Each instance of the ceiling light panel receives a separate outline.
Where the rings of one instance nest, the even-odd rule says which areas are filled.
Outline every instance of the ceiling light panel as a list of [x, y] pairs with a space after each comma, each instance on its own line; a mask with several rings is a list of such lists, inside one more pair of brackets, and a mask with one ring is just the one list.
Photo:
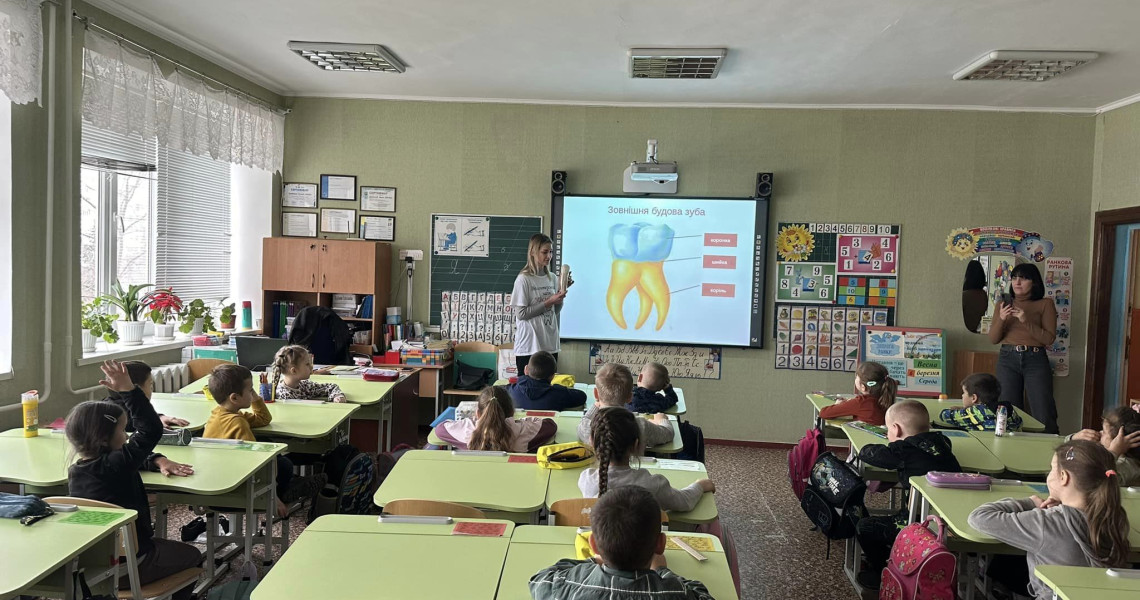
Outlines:
[[717, 76], [726, 53], [725, 48], [684, 49], [652, 48], [635, 48], [629, 50], [629, 74], [631, 78], [640, 79], [711, 79]]
[[954, 74], [954, 80], [992, 80], [1042, 82], [1094, 60], [1099, 56], [1096, 52], [1012, 51], [993, 51], [981, 57]]
[[380, 45], [290, 41], [287, 47], [292, 51], [318, 68], [328, 71], [371, 72], [385, 72], [402, 73], [406, 71], [406, 66], [388, 50]]

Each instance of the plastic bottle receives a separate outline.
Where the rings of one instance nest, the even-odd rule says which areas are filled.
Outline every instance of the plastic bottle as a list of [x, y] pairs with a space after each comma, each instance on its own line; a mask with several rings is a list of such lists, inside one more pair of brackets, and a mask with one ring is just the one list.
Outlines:
[[996, 437], [1001, 437], [1005, 435], [1007, 427], [1007, 419], [1008, 421], [1007, 408], [1004, 406], [1000, 406], [997, 413], [994, 433]]
[[251, 301], [242, 301], [242, 318], [241, 325], [242, 329], [252, 329], [252, 306]]
[[38, 410], [39, 398], [38, 391], [32, 390], [21, 394], [21, 401], [23, 417], [24, 433], [24, 437], [34, 437], [38, 436], [39, 424]]

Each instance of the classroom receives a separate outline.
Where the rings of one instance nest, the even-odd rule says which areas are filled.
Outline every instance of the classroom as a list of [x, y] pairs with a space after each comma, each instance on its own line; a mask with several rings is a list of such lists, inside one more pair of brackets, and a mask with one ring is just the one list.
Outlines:
[[[0, 360], [0, 597], [246, 598], [563, 598], [604, 579], [614, 598], [902, 598], [921, 577], [900, 572], [897, 538], [943, 550], [923, 568], [950, 570], [941, 583], [957, 598], [1122, 598], [1140, 595], [1140, 366], [1135, 300], [1140, 291], [1140, 43], [1132, 31], [1140, 6], [1124, 0], [949, 4], [923, 0], [764, 2], [406, 2], [0, 0]], [[609, 516], [649, 515], [636, 562], [623, 569], [603, 550]], [[1018, 540], [1007, 529], [1032, 519], [1039, 538]], [[121, 455], [114, 477], [92, 475]]]

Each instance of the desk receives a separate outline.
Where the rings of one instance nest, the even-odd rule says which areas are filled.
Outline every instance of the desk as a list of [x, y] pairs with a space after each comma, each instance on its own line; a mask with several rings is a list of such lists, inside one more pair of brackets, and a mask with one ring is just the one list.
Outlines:
[[[550, 470], [550, 481], [546, 494], [546, 505], [548, 509], [553, 503], [563, 499], [584, 497], [577, 484], [583, 469], [571, 469], [569, 470]], [[670, 523], [702, 524], [716, 520], [718, 513], [714, 493], [705, 493], [691, 512], [669, 511]], [[694, 461], [682, 461], [700, 467], [697, 471], [661, 468], [656, 466], [654, 461], [643, 461], [639, 467], [665, 476], [674, 488], [682, 488], [698, 480], [707, 478], [707, 471], [703, 465]], [[637, 465], [636, 461], [632, 464]]]
[[1051, 471], [1051, 461], [1055, 448], [1064, 442], [1064, 437], [1044, 434], [1020, 434], [1012, 432], [998, 438], [989, 431], [970, 431], [969, 434], [981, 443], [1004, 464], [1008, 470], [1018, 474], [1044, 476]]
[[[531, 596], [528, 585], [530, 578], [539, 571], [554, 564], [561, 558], [575, 558], [574, 540], [577, 532], [576, 527], [521, 526], [516, 528], [510, 542], [499, 585], [497, 600], [529, 600]], [[698, 562], [682, 550], [666, 550], [665, 555], [669, 568], [687, 579], [700, 581], [706, 585], [711, 596], [719, 600], [734, 600], [738, 598], [727, 560], [719, 539], [712, 535], [693, 533], [683, 533], [687, 537], [706, 537], [711, 539], [715, 547], [714, 552], [701, 552], [708, 557], [708, 561]]]
[[1140, 597], [1140, 578], [1121, 577], [1109, 575], [1107, 569], [1094, 567], [1078, 567], [1047, 565], [1042, 565], [1035, 568], [1035, 575], [1044, 583], [1054, 590], [1056, 597], [1066, 600], [1075, 600], [1082, 599], [1097, 600], [1134, 599]]
[[[667, 414], [677, 416], [686, 414], [687, 410], [684, 393], [682, 388], [674, 387], [678, 400], [674, 406], [664, 411]], [[594, 392], [595, 384], [587, 384], [584, 389], [586, 393], [586, 408], [587, 410], [595, 403]]]
[[[963, 470], [991, 474], [1001, 474], [1004, 470], [1004, 465], [977, 439], [963, 431], [942, 431], [951, 441], [954, 454]], [[856, 453], [864, 446], [870, 444], [887, 444], [887, 440], [858, 428], [846, 424], [841, 428], [847, 435]]]
[[[949, 427], [949, 425], [941, 422], [938, 418], [941, 411], [947, 408], [958, 408], [962, 407], [962, 402], [960, 398], [951, 398], [943, 400], [932, 398], [908, 398], [921, 402], [928, 408], [933, 422], [936, 426]], [[1022, 430], [1028, 432], [1043, 432], [1045, 428], [1043, 424], [1031, 415], [1020, 408], [1014, 407], [1015, 412], [1022, 418]]]
[[[21, 525], [18, 519], [0, 519], [0, 594], [0, 598], [9, 598], [20, 594], [39, 595], [36, 585], [42, 583], [53, 588], [62, 587], [65, 599], [74, 597], [72, 574], [77, 568], [88, 568], [90, 573], [97, 569], [110, 575], [114, 582], [119, 570], [107, 567], [112, 558], [119, 555], [115, 532], [132, 525], [138, 516], [134, 510], [93, 508], [82, 507], [79, 511], [106, 512], [117, 513], [118, 517], [105, 524], [77, 524], [62, 522], [74, 513], [58, 513], [29, 527]], [[91, 583], [93, 576], [86, 579]]]
[[443, 392], [453, 380], [452, 372], [453, 360], [449, 360], [440, 364], [417, 365], [413, 364], [373, 364], [378, 368], [389, 368], [414, 369], [418, 371], [418, 382], [417, 395], [422, 398], [432, 398], [434, 402], [435, 414], [439, 415], [442, 409]]
[[456, 456], [449, 452], [416, 450], [407, 452], [383, 482], [373, 497], [375, 504], [382, 507], [392, 500], [403, 499], [421, 499], [454, 502], [498, 513], [509, 519], [527, 523], [536, 523], [537, 513], [543, 506], [551, 470], [541, 468], [535, 463], [510, 463], [507, 456]]
[[[556, 422], [557, 429], [554, 439], [549, 443], [556, 444], [579, 441], [577, 435], [577, 428], [585, 412], [579, 411], [563, 411], [561, 412], [554, 412], [554, 416], [543, 416], [539, 418], [549, 418]], [[672, 455], [681, 452], [683, 445], [676, 416], [667, 415], [673, 427], [673, 440], [667, 443], [645, 449], [655, 454]], [[438, 446], [444, 446], [448, 444], [436, 435], [433, 428], [428, 437], [428, 443]], [[527, 411], [517, 411], [515, 417], [520, 418], [527, 416]], [[554, 411], [528, 411], [532, 413], [542, 413]]]
[[218, 405], [214, 402], [205, 398], [201, 394], [182, 394], [155, 393], [150, 400], [157, 413], [164, 415], [181, 418], [191, 422], [183, 428], [194, 431], [203, 429], [213, 409]]
[[450, 534], [455, 525], [405, 524], [378, 523], [376, 517], [361, 515], [325, 515], [309, 525], [276, 566], [269, 572], [252, 593], [251, 600], [309, 600], [315, 598], [336, 598], [340, 600], [374, 600], [378, 598], [415, 598], [425, 600], [490, 600], [494, 598], [513, 529], [513, 523], [501, 521], [507, 527], [502, 537], [482, 537]]

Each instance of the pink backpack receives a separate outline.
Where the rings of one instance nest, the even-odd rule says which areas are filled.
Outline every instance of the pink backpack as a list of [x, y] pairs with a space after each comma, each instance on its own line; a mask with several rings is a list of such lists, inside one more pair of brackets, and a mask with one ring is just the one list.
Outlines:
[[[932, 515], [927, 517], [925, 521], [908, 525], [900, 532], [894, 543], [888, 563], [883, 571], [879, 599], [884, 600], [954, 600], [957, 587], [956, 577], [957, 573], [956, 556], [945, 547], [945, 526], [940, 518]], [[937, 524], [938, 534], [933, 533], [927, 526], [932, 521]]]
[[817, 427], [806, 431], [805, 435], [788, 454], [788, 473], [792, 488], [797, 499], [801, 499], [810, 479], [813, 467], [818, 458], [826, 449], [825, 439], [822, 430]]

